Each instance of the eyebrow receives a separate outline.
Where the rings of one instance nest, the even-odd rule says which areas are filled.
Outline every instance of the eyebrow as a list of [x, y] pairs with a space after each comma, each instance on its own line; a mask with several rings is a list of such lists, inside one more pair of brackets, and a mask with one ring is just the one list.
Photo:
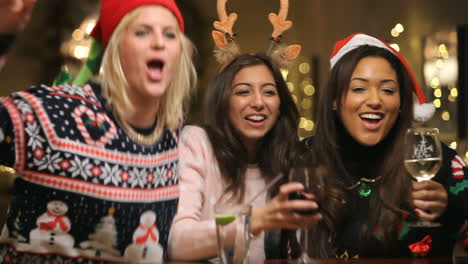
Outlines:
[[[133, 25], [133, 27], [138, 28], [153, 29], [153, 26], [144, 22], [140, 22], [142, 23], [137, 23]], [[176, 28], [175, 26], [171, 25], [166, 25], [162, 27], [164, 31], [165, 30], [175, 30]]]
[[[355, 80], [359, 81], [368, 82], [370, 81], [368, 79], [356, 77], [356, 78], [351, 79], [351, 81], [355, 81]], [[392, 82], [396, 84], [398, 84], [395, 80], [391, 79], [385, 79], [379, 82], [381, 83], [385, 83]]]
[[[249, 86], [249, 87], [253, 85], [251, 83], [241, 82], [239, 83], [237, 83], [232, 86], [232, 88], [234, 88], [238, 86], [243, 86], [241, 85]], [[269, 82], [265, 83], [261, 85], [262, 88], [266, 86], [272, 86], [276, 88], [277, 87], [276, 84]]]

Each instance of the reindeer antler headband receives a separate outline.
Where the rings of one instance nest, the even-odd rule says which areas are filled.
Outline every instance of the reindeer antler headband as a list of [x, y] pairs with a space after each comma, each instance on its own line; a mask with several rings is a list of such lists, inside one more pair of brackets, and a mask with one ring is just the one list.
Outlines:
[[[219, 21], [215, 21], [213, 25], [216, 30], [212, 30], [212, 36], [216, 47], [214, 53], [218, 62], [224, 65], [241, 54], [240, 48], [235, 41], [237, 34], [233, 32], [233, 27], [238, 17], [236, 13], [227, 14], [226, 7], [227, 0], [217, 0], [217, 10]], [[288, 12], [289, 4], [289, 0], [280, 0], [280, 9], [278, 13], [279, 14], [271, 13], [267, 16], [273, 26], [273, 31], [270, 38], [272, 42], [268, 50], [267, 54], [271, 56], [274, 62], [281, 68], [288, 68], [290, 64], [300, 53], [301, 49], [301, 45], [293, 45], [287, 46], [281, 45], [281, 39], [284, 32], [292, 27], [293, 23], [292, 21], [286, 20]], [[272, 52], [274, 46], [279, 46], [279, 47]]]

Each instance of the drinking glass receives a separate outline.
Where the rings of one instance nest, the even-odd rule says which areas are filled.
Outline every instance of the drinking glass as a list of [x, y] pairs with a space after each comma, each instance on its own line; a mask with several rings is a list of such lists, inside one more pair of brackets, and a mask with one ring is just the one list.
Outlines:
[[[429, 180], [433, 178], [440, 169], [442, 162], [442, 149], [438, 134], [438, 130], [434, 128], [411, 128], [406, 131], [405, 143], [404, 164], [406, 169], [417, 182]], [[431, 227], [440, 226], [439, 223], [422, 220], [409, 223], [410, 226], [419, 227]]]
[[[296, 199], [305, 200], [315, 200], [313, 195], [314, 191], [314, 186], [310, 182], [310, 178], [308, 177], [307, 170], [300, 167], [293, 170], [295, 171], [290, 174], [289, 181], [294, 182], [299, 182], [303, 184], [304, 190], [300, 192], [296, 192], [289, 195], [290, 200]], [[303, 229], [299, 231], [300, 240], [299, 242], [301, 249], [301, 255], [296, 261], [297, 264], [310, 264], [314, 263], [311, 259], [308, 254], [308, 248], [309, 240], [308, 236], [309, 230]], [[295, 213], [303, 215], [312, 215], [318, 212], [315, 210], [303, 209], [305, 210], [296, 210]]]
[[[248, 257], [250, 242], [250, 231], [251, 205], [243, 205], [227, 202], [220, 202], [215, 205], [215, 221], [217, 234], [218, 254], [222, 264], [248, 264]], [[232, 230], [236, 230], [233, 233]]]

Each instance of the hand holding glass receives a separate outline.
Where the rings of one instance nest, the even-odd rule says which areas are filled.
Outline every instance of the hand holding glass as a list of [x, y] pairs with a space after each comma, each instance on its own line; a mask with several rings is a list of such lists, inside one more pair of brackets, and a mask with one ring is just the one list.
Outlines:
[[[405, 141], [405, 152], [404, 163], [407, 170], [415, 180], [419, 182], [423, 181], [430, 180], [434, 177], [440, 168], [442, 163], [442, 150], [437, 130], [433, 128], [412, 128], [407, 130]], [[438, 226], [441, 224], [421, 220], [410, 224], [411, 226], [428, 227]]]

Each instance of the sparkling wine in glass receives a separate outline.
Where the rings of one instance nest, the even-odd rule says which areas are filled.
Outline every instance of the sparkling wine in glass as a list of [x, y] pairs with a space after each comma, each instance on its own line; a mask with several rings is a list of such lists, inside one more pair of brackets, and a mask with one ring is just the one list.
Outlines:
[[[407, 130], [405, 141], [405, 151], [404, 164], [406, 169], [416, 181], [420, 182], [432, 179], [440, 169], [442, 162], [442, 149], [438, 134], [438, 130], [433, 128], [412, 128]], [[410, 224], [410, 226], [423, 227], [431, 227], [440, 226], [440, 224], [433, 222], [421, 220]]]

